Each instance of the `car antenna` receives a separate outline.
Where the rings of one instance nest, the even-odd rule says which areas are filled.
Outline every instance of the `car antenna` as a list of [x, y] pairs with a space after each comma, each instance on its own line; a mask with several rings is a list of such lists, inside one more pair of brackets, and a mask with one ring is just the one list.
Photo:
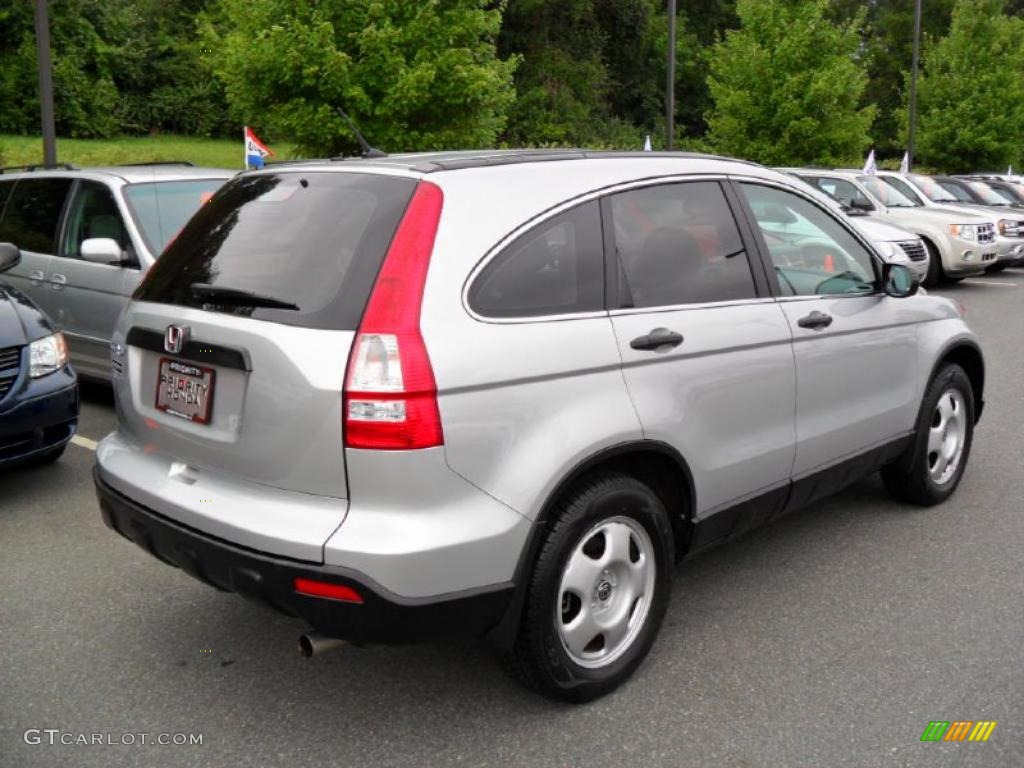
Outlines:
[[355, 136], [361, 148], [361, 158], [372, 158], [387, 157], [386, 153], [378, 149], [371, 146], [366, 140], [357, 127], [354, 122], [341, 107], [335, 107], [340, 116], [344, 119]]

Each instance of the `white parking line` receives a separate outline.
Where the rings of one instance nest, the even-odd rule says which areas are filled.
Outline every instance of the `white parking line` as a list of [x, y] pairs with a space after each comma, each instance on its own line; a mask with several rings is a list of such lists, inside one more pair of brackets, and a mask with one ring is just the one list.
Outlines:
[[1013, 287], [1018, 287], [1018, 283], [985, 279], [972, 279], [968, 281], [970, 285], [992, 286]]
[[97, 442], [83, 436], [75, 434], [71, 439], [70, 442], [74, 444], [89, 450], [95, 451], [97, 447]]

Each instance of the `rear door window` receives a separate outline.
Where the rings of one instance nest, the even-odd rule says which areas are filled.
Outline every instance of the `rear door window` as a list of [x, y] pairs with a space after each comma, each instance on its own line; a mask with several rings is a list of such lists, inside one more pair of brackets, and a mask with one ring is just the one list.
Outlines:
[[469, 305], [479, 314], [490, 317], [534, 317], [604, 310], [604, 271], [602, 236], [599, 203], [593, 201], [578, 206], [549, 219], [517, 238], [486, 266], [474, 281], [468, 295]]
[[748, 299], [756, 296], [756, 289], [748, 257], [732, 211], [718, 182], [707, 181], [661, 185], [632, 190], [613, 195], [611, 201], [615, 246], [620, 265], [620, 305], [628, 307], [651, 307]]
[[[416, 185], [415, 179], [374, 174], [300, 171], [237, 177], [197, 211], [150, 271], [134, 297], [139, 300], [199, 308], [305, 327], [341, 330], [356, 330], [383, 258]], [[219, 304], [207, 297], [193, 295], [191, 286], [197, 283], [252, 293], [293, 305], [298, 309], [244, 306], [229, 302]]]
[[18, 181], [9, 197], [0, 226], [0, 242], [11, 242], [22, 250], [44, 254], [54, 254], [54, 245], [61, 214], [72, 180], [63, 178], [23, 178]]

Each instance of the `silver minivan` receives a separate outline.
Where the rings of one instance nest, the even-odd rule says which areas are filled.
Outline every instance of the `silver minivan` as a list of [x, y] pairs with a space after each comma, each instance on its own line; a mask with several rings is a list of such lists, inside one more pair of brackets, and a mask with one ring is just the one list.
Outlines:
[[[876, 470], [895, 498], [921, 506], [943, 502], [963, 476], [983, 401], [984, 365], [979, 345], [953, 302], [920, 291], [907, 267], [884, 262], [848, 219], [793, 179], [760, 166], [717, 157], [678, 154], [508, 151], [422, 154], [282, 165], [238, 176], [201, 208], [143, 281], [115, 330], [114, 386], [119, 424], [98, 446], [95, 482], [105, 523], [161, 560], [221, 589], [235, 591], [308, 623], [299, 645], [309, 655], [340, 640], [389, 643], [455, 635], [487, 636], [525, 684], [550, 697], [580, 702], [606, 693], [629, 677], [651, 648], [668, 604], [675, 561], [813, 502]], [[780, 225], [800, 221], [797, 237]]]
[[74, 167], [0, 169], [0, 242], [11, 242], [21, 249], [22, 261], [4, 277], [33, 300], [65, 335], [70, 360], [79, 375], [106, 381], [110, 375], [110, 341], [116, 320], [141, 278], [189, 217], [235, 172], [226, 170], [194, 167], [184, 162], [79, 169]]

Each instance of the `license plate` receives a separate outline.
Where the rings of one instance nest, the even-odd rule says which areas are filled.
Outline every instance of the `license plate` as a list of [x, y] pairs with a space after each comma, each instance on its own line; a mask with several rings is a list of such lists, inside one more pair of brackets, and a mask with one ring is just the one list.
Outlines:
[[213, 401], [215, 372], [213, 369], [194, 365], [182, 361], [169, 358], [160, 358], [155, 407], [159, 410], [191, 422], [202, 424], [209, 423]]

